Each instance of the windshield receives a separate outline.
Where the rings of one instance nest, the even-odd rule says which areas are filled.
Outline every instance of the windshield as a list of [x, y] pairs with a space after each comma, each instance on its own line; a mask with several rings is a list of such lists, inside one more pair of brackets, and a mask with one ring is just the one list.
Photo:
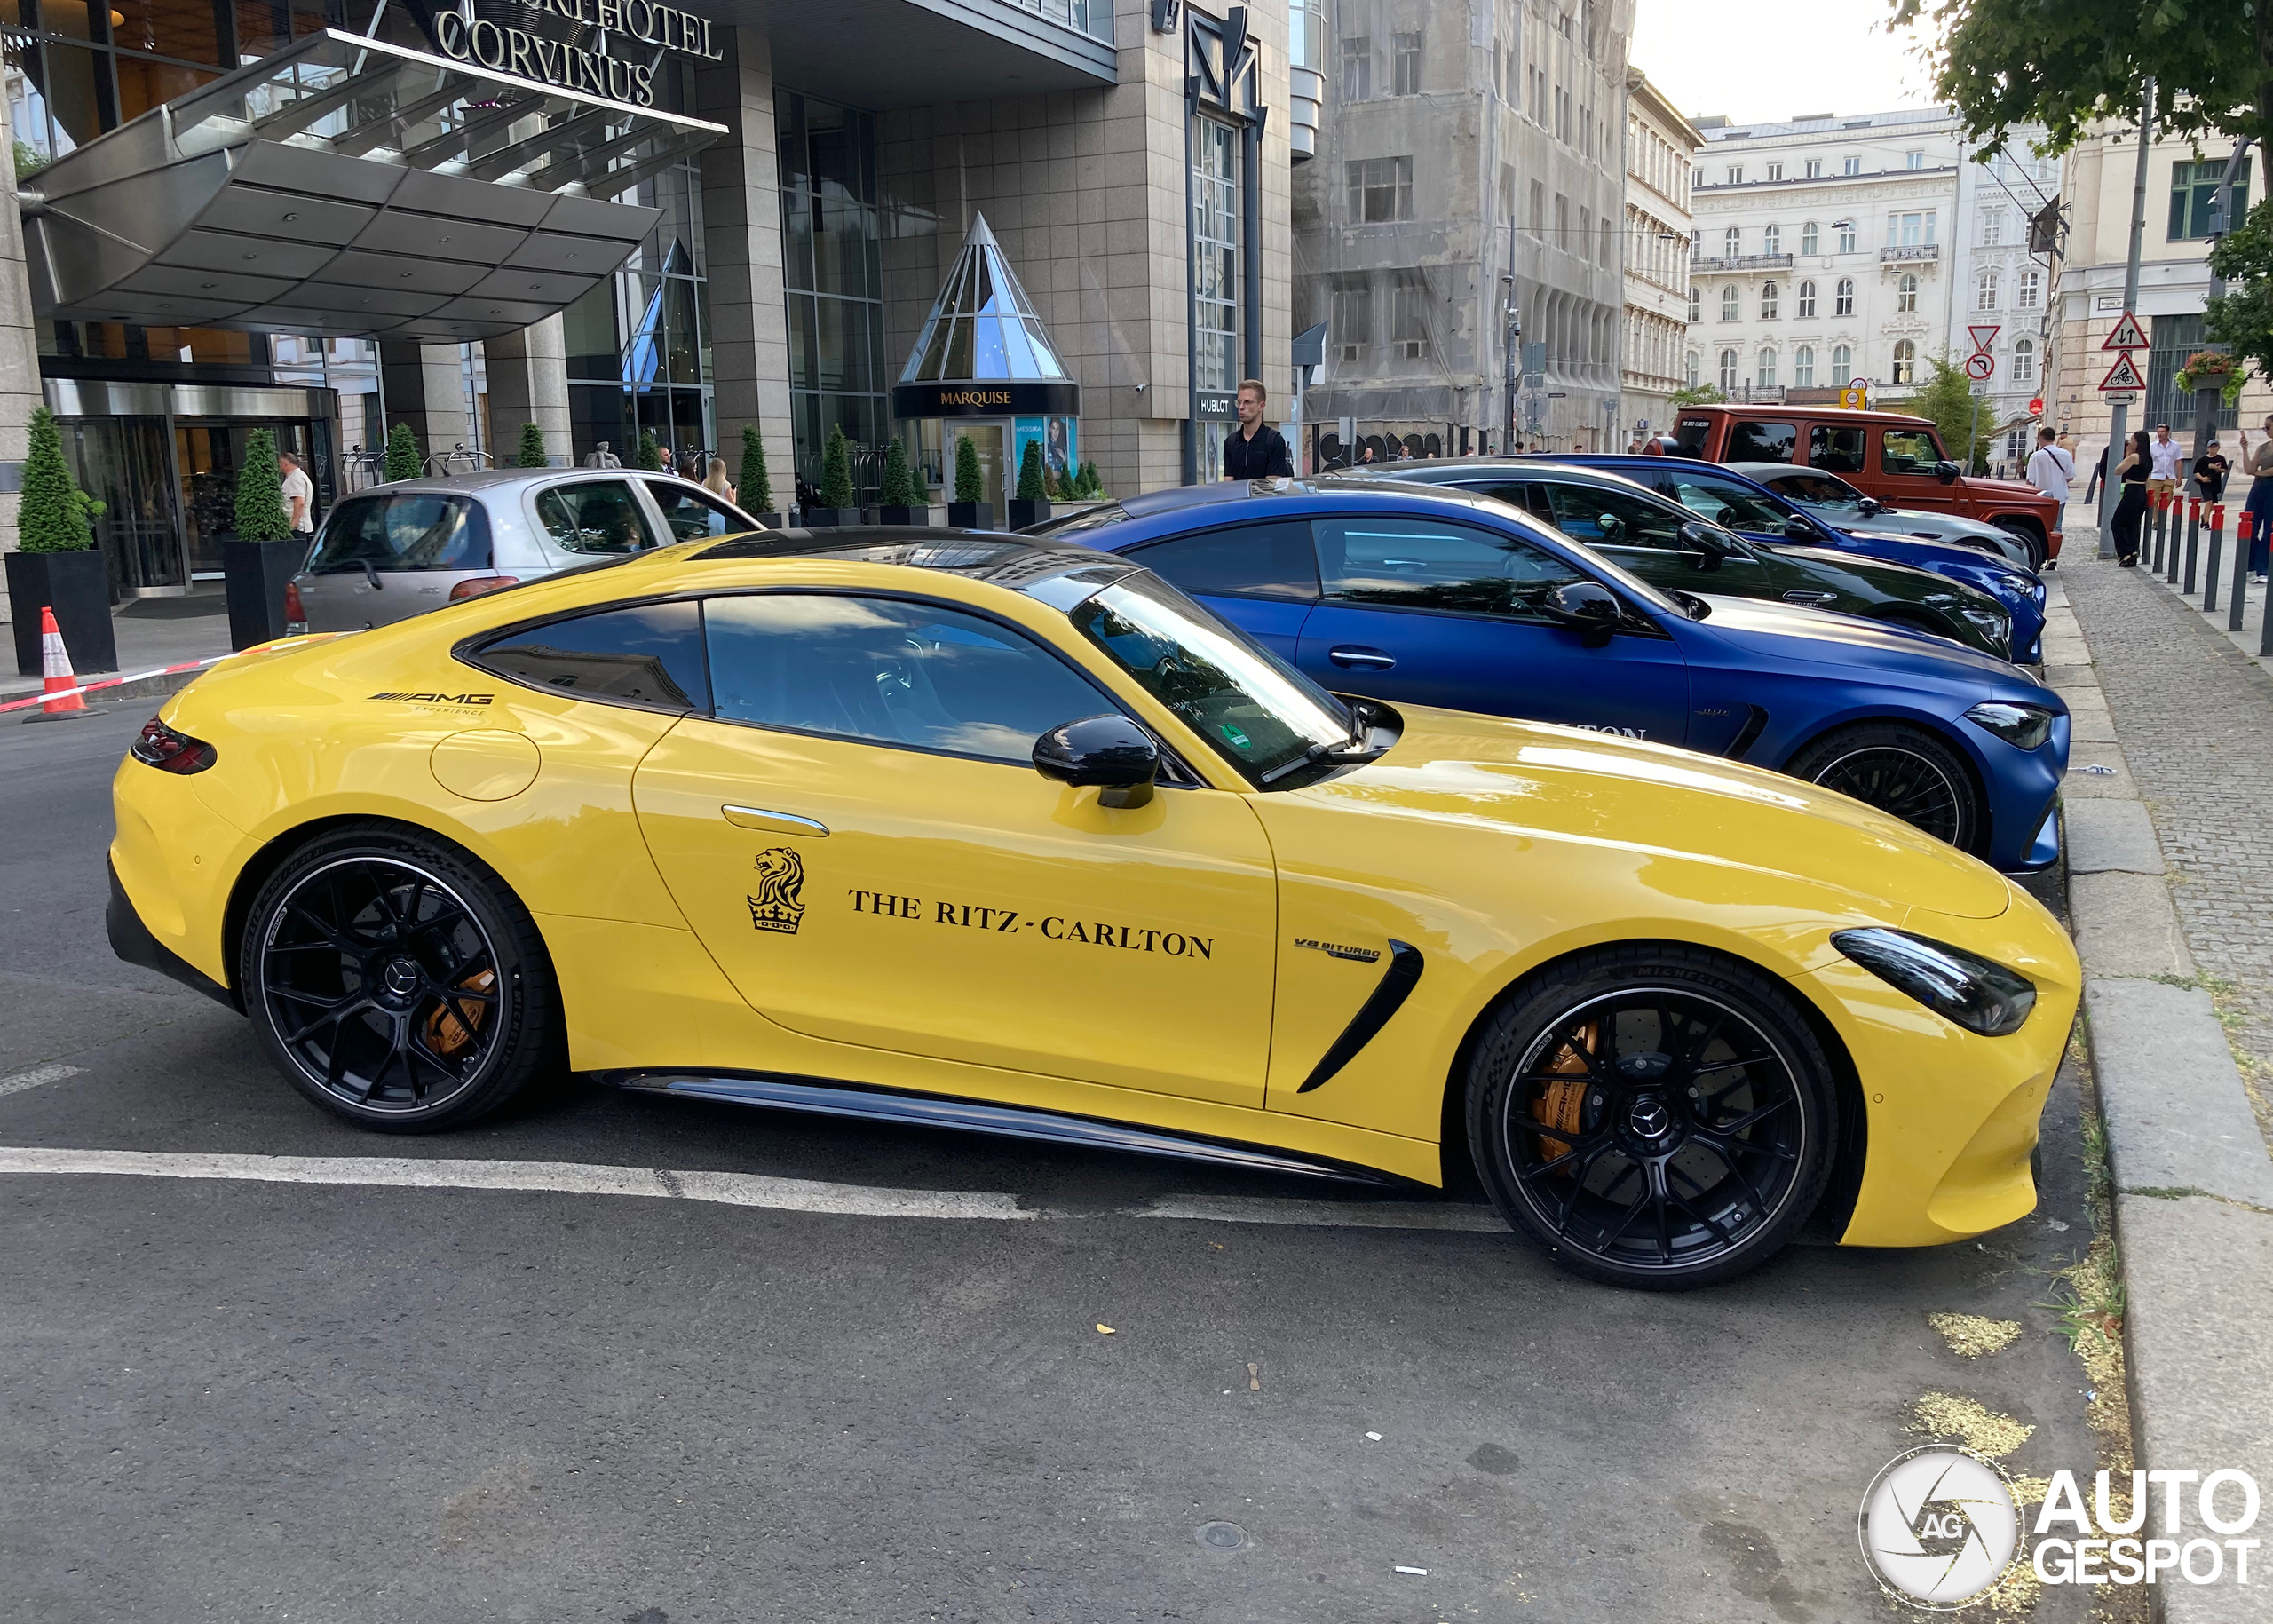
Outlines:
[[1861, 493], [1841, 480], [1822, 474], [1794, 474], [1780, 478], [1776, 482], [1775, 488], [1785, 496], [1812, 507], [1841, 511], [1860, 511]]
[[1122, 577], [1078, 605], [1070, 614], [1073, 625], [1154, 697], [1176, 713], [1250, 781], [1262, 787], [1350, 744], [1355, 723], [1348, 709], [1307, 677], [1156, 576], [1137, 572]]
[[325, 522], [307, 567], [313, 574], [368, 569], [383, 572], [467, 571], [491, 567], [491, 546], [486, 515], [474, 502], [436, 493], [408, 492], [353, 496], [339, 502]]
[[1788, 511], [1770, 496], [1709, 478], [1694, 478], [1675, 471], [1671, 477], [1670, 494], [1684, 507], [1722, 527], [1738, 530], [1782, 532], [1788, 519]]

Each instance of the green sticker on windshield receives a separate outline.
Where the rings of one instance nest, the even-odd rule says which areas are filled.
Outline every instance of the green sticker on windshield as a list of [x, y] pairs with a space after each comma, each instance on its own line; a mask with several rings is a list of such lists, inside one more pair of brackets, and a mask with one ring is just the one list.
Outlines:
[[1250, 748], [1251, 742], [1248, 737], [1235, 725], [1228, 723], [1219, 724], [1219, 732], [1237, 749], [1245, 749]]

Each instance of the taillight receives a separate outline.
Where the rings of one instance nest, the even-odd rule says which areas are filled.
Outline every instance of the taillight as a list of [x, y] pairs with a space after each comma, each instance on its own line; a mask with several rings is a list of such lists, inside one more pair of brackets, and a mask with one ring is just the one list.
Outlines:
[[456, 583], [449, 592], [449, 602], [463, 601], [499, 590], [519, 584], [519, 578], [499, 574], [465, 579]]
[[284, 597], [284, 618], [288, 623], [305, 624], [306, 616], [297, 581], [287, 582]]
[[129, 751], [135, 759], [166, 772], [180, 774], [195, 773], [214, 764], [218, 757], [213, 746], [176, 731], [154, 717], [147, 724]]

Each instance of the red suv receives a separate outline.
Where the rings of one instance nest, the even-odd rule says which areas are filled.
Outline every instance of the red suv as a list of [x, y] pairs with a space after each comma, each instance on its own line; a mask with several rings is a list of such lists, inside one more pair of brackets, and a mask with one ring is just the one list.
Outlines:
[[1710, 405], [1682, 408], [1675, 416], [1675, 440], [1681, 456], [1723, 463], [1785, 463], [1833, 472], [1889, 508], [1949, 513], [1992, 524], [2027, 543], [2034, 565], [2040, 569], [2061, 552], [2060, 506], [2029, 484], [1968, 476], [1946, 456], [1931, 421], [1909, 415], [1828, 407]]

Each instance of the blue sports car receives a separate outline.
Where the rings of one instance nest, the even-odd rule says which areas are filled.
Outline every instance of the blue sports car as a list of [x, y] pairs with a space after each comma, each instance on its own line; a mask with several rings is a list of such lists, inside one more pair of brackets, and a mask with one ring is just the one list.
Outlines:
[[[2012, 658], [2020, 664], [2040, 662], [2046, 586], [2037, 574], [1976, 548], [1883, 531], [1841, 529], [1788, 497], [1727, 466], [1688, 459], [1638, 456], [1568, 456], [1555, 461], [1614, 471], [1757, 543], [1835, 550], [1928, 571], [1982, 590], [1998, 600], [2011, 618]], [[1459, 461], [1417, 466], [1460, 468]]]
[[1504, 503], [1461, 492], [1401, 483], [1279, 481], [1171, 488], [1071, 515], [1036, 530], [1140, 559], [1330, 688], [1367, 697], [1565, 724], [1767, 764], [1881, 807], [2008, 871], [2045, 867], [2058, 856], [2056, 797], [2068, 760], [2069, 717], [2060, 696], [2015, 667], [1934, 638], [1812, 608], [1659, 590]]

